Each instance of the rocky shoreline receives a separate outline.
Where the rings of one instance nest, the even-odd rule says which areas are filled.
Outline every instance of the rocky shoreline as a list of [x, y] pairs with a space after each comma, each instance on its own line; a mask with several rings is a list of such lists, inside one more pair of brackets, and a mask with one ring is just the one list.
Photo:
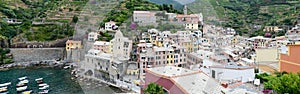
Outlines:
[[45, 60], [43, 61], [36, 61], [22, 62], [18, 62], [9, 64], [5, 64], [0, 66], [0, 70], [6, 70], [14, 68], [20, 68], [35, 67], [62, 67], [66, 64], [55, 60]]

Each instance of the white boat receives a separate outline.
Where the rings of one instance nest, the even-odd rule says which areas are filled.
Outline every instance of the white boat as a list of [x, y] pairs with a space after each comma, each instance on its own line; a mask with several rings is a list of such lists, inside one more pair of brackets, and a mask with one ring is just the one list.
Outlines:
[[48, 94], [49, 90], [44, 90], [40, 92], [37, 93], [40, 94]]
[[1, 92], [0, 94], [9, 94], [8, 90], [7, 92]]
[[6, 86], [11, 85], [11, 82], [6, 83], [0, 84], [0, 87], [2, 87]]
[[25, 79], [27, 80], [23, 80], [19, 82], [18, 83], [16, 86], [23, 86], [29, 83], [29, 80]]
[[39, 84], [43, 83], [43, 78], [39, 78], [37, 79], [34, 80]]
[[35, 79], [35, 81], [40, 81], [44, 79], [42, 78], [39, 78]]
[[38, 89], [43, 90], [49, 88], [49, 85], [47, 85], [45, 86], [41, 87]]
[[0, 92], [7, 92], [8, 91], [7, 87], [1, 87], [0, 90]]
[[22, 77], [18, 78], [19, 80], [23, 80], [27, 79], [27, 76]]
[[70, 66], [65, 66], [64, 69], [68, 69], [72, 67]]
[[41, 87], [49, 85], [45, 83], [43, 84], [39, 84], [40, 88]]
[[21, 93], [23, 94], [31, 94], [32, 92], [32, 90], [28, 90], [30, 91], [25, 91]]
[[22, 80], [18, 83], [25, 83], [25, 84], [29, 83], [29, 80]]
[[20, 87], [16, 88], [18, 92], [19, 91], [23, 91], [27, 89], [27, 86], [22, 86], [24, 87]]
[[27, 85], [25, 83], [21, 83], [20, 82], [15, 86], [19, 87]]

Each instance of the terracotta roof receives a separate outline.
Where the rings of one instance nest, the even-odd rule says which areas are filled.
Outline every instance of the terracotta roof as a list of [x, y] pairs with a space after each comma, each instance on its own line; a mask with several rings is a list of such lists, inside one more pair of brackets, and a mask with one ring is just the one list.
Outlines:
[[81, 43], [81, 41], [68, 40], [66, 43]]
[[179, 14], [175, 17], [179, 18], [188, 17], [193, 18], [200, 17], [195, 14], [185, 15]]
[[112, 21], [108, 22], [105, 23], [112, 24], [116, 24], [116, 22]]

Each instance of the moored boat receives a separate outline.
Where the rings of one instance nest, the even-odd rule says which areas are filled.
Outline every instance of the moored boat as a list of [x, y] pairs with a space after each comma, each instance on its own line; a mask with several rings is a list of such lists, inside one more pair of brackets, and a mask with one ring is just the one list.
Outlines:
[[15, 86], [20, 87], [27, 85], [24, 83], [19, 83]]
[[25, 84], [29, 83], [29, 80], [22, 80], [18, 83], [25, 83]]
[[40, 92], [37, 93], [40, 94], [48, 94], [49, 90], [44, 90]]
[[23, 80], [27, 79], [27, 76], [22, 77], [18, 78], [19, 80]]
[[0, 84], [0, 87], [2, 87], [6, 86], [11, 85], [11, 82], [7, 82], [7, 83]]
[[40, 88], [41, 87], [49, 85], [45, 83], [43, 84], [39, 84]]
[[25, 91], [21, 93], [23, 94], [31, 94], [32, 92], [32, 90], [28, 90], [30, 91]]
[[47, 85], [45, 86], [41, 87], [38, 89], [43, 90], [49, 88], [49, 85]]
[[9, 94], [8, 90], [7, 92], [1, 92], [0, 94]]
[[39, 78], [37, 79], [34, 80], [39, 84], [43, 83], [43, 78]]
[[39, 78], [35, 79], [35, 81], [39, 81], [44, 79], [42, 78]]
[[9, 91], [8, 90], [7, 87], [1, 87], [0, 89], [0, 93], [5, 92]]
[[16, 88], [18, 92], [23, 91], [27, 89], [27, 86], [22, 86], [24, 87], [20, 87]]
[[24, 86], [29, 83], [29, 80], [22, 80], [19, 82], [18, 83], [16, 86], [19, 87]]

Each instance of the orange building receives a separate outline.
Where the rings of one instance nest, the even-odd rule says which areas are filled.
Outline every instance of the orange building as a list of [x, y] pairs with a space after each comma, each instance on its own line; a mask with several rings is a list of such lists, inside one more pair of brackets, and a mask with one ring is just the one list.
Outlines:
[[286, 48], [282, 48], [283, 52], [282, 50], [283, 53], [280, 54], [279, 64], [279, 68], [280, 70], [278, 71], [294, 72], [292, 73], [300, 72], [300, 44], [290, 44], [289, 46], [288, 44]]

